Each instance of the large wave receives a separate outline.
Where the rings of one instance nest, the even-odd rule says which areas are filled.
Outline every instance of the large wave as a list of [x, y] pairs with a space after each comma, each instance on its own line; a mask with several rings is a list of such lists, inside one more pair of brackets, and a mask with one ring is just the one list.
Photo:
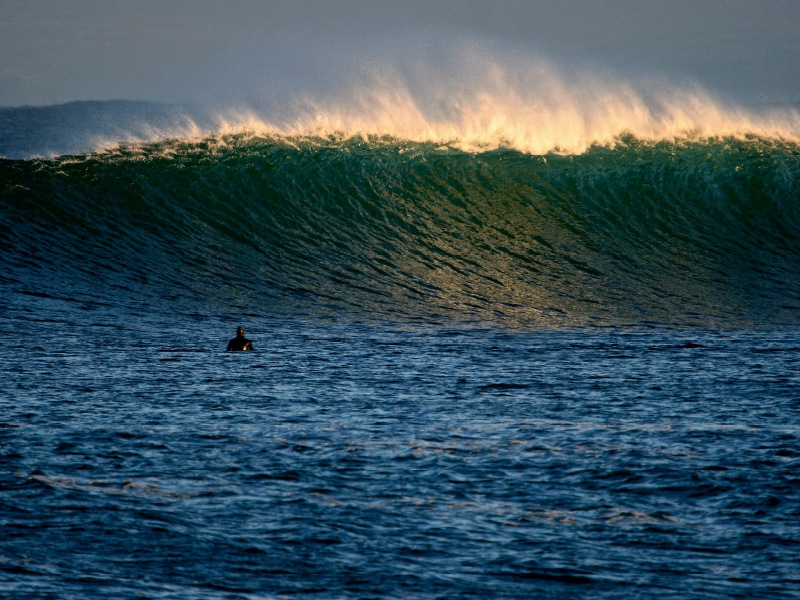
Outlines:
[[281, 137], [241, 134], [118, 148], [115, 152], [50, 160], [0, 161], [0, 270], [5, 291], [79, 298], [115, 303], [144, 302], [186, 306], [187, 310], [325, 312], [394, 320], [446, 319], [527, 326], [569, 324], [669, 323], [675, 325], [798, 325], [800, 314], [800, 149], [796, 143], [754, 136], [655, 142], [625, 134], [609, 146], [594, 145], [580, 155], [531, 155], [504, 148], [477, 154], [442, 145], [385, 137]]

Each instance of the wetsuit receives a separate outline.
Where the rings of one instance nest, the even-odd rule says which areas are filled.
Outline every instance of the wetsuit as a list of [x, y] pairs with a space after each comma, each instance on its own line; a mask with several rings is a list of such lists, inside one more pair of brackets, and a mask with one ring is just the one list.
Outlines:
[[254, 350], [253, 346], [252, 341], [249, 340], [242, 335], [230, 340], [227, 347], [227, 351], [237, 351]]

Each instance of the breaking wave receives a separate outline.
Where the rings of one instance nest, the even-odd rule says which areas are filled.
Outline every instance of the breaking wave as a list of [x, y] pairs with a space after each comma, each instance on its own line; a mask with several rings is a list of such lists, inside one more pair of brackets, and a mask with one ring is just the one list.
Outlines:
[[507, 148], [467, 153], [459, 145], [372, 135], [304, 136], [257, 135], [253, 132], [121, 147], [104, 153], [44, 160], [0, 161], [0, 281], [7, 292], [122, 304], [167, 304], [193, 310], [345, 314], [352, 318], [506, 323], [515, 326], [666, 323], [674, 325], [798, 325], [800, 310], [800, 149], [794, 142], [752, 135], [655, 141], [625, 134], [607, 145], [593, 144], [580, 154], [530, 154]]

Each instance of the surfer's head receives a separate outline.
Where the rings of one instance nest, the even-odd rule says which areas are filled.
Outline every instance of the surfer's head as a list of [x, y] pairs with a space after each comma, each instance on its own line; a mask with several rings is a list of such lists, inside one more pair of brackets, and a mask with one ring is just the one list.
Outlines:
[[237, 327], [236, 333], [237, 335], [237, 337], [243, 337], [244, 335], [244, 331], [242, 327]]

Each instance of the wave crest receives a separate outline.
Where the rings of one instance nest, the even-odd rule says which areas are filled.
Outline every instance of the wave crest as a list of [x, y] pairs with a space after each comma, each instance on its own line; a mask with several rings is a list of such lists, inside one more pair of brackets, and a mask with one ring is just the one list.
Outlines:
[[293, 100], [277, 116], [270, 113], [279, 111], [234, 110], [218, 112], [216, 134], [245, 132], [290, 136], [389, 137], [417, 142], [442, 144], [468, 151], [483, 151], [506, 147], [536, 155], [549, 153], [580, 154], [595, 145], [612, 146], [622, 135], [632, 135], [640, 140], [667, 141], [731, 137], [741, 139], [750, 136], [800, 142], [800, 113], [793, 107], [749, 108], [725, 103], [697, 86], [683, 87], [654, 82], [637, 85], [609, 74], [567, 73], [547, 63], [512, 65], [473, 57], [457, 69], [437, 70], [420, 66], [412, 75], [388, 68], [361, 78], [357, 85], [323, 98], [308, 96]]
[[50, 107], [33, 119], [30, 108], [3, 116], [1, 127], [12, 128], [0, 135], [0, 156], [15, 158], [91, 152], [126, 144], [159, 142], [171, 139], [193, 140], [231, 134], [289, 137], [388, 138], [443, 145], [471, 152], [508, 148], [536, 155], [549, 153], [582, 154], [593, 146], [611, 146], [627, 134], [642, 140], [659, 141], [759, 137], [800, 143], [800, 112], [794, 106], [744, 106], [722, 100], [697, 85], [670, 83], [663, 80], [624, 78], [610, 71], [570, 68], [526, 55], [494, 52], [475, 46], [454, 48], [444, 60], [424, 57], [370, 61], [318, 91], [298, 90], [267, 93], [260, 100], [227, 105], [179, 106], [103, 103]]

